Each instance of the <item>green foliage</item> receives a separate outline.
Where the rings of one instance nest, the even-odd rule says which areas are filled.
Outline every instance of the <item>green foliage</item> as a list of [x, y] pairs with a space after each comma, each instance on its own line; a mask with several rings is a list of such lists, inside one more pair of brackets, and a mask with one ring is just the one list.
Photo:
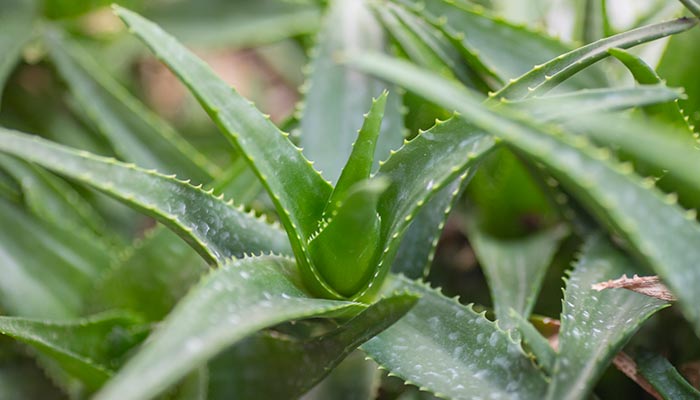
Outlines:
[[[698, 138], [697, 18], [682, 17], [659, 23], [631, 22], [623, 29], [604, 1], [571, 0], [558, 5], [570, 8], [574, 29], [559, 32], [583, 45], [555, 38], [558, 15], [547, 2], [440, 0], [221, 0], [149, 2], [134, 0], [109, 8], [105, 1], [7, 0], [0, 7], [0, 244], [0, 398], [139, 399], [392, 399], [472, 398], [569, 399], [620, 397], [619, 378], [605, 372], [632, 353], [640, 388], [662, 398], [697, 398], [698, 393], [673, 365], [700, 358], [696, 343], [700, 334], [700, 228], [695, 207], [700, 205]], [[656, 274], [678, 301], [673, 303], [624, 289], [594, 290], [594, 286], [624, 276]], [[635, 46], [670, 36], [657, 64]], [[698, 15], [697, 1], [683, 0], [675, 6]], [[658, 21], [658, 15], [641, 10], [637, 21]], [[137, 39], [175, 75], [168, 76]]]

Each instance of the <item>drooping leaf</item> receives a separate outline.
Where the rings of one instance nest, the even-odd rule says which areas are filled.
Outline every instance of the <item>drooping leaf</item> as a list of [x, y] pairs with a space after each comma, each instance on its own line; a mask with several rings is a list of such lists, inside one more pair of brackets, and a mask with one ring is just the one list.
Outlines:
[[360, 348], [384, 369], [412, 384], [443, 398], [512, 398], [517, 395], [524, 399], [540, 399], [546, 388], [546, 382], [538, 369], [524, 354], [520, 346], [494, 324], [468, 306], [464, 306], [419, 283], [404, 278], [392, 276], [388, 281], [385, 290], [407, 290], [420, 294], [421, 298], [411, 311], [394, 325], [365, 344]]
[[200, 102], [203, 107], [225, 135], [245, 157], [267, 190], [278, 212], [280, 219], [286, 230], [305, 282], [314, 293], [333, 298], [342, 298], [339, 294], [320, 279], [310, 260], [304, 243], [316, 230], [332, 188], [304, 157], [299, 149], [290, 142], [286, 134], [282, 132], [265, 116], [258, 111], [250, 102], [239, 95], [204, 63], [173, 38], [151, 22], [128, 10], [115, 6], [116, 12], [130, 28], [165, 64], [169, 66]]
[[586, 241], [581, 258], [575, 266], [567, 282], [562, 311], [558, 353], [554, 366], [546, 399], [583, 399], [587, 398], [597, 380], [611, 362], [613, 358], [646, 319], [669, 304], [663, 301], [625, 290], [615, 289], [599, 292], [590, 287], [595, 283], [619, 276], [623, 273], [633, 271], [634, 262], [620, 253], [603, 236], [594, 236]]
[[0, 281], [0, 305], [12, 315], [34, 318], [64, 319], [78, 316], [82, 309], [84, 299], [97, 277], [109, 267], [111, 253], [93, 238], [86, 237], [73, 230], [38, 220], [27, 214], [17, 206], [4, 200], [0, 200], [0, 224], [3, 228], [0, 232], [0, 269], [2, 277]]
[[542, 95], [556, 86], [575, 75], [580, 71], [609, 55], [608, 50], [612, 48], [620, 48], [624, 49], [688, 30], [697, 24], [697, 19], [680, 18], [671, 21], [650, 25], [621, 33], [607, 38], [602, 39], [558, 56], [544, 63], [539, 65], [512, 81], [491, 96], [497, 98], [519, 99], [536, 95]]
[[0, 6], [0, 26], [2, 26], [2, 35], [0, 35], [0, 53], [2, 56], [0, 59], [0, 101], [2, 95], [6, 80], [19, 60], [23, 46], [28, 42], [31, 37], [33, 30], [33, 21], [35, 14], [35, 6], [33, 0], [9, 0], [3, 2]]
[[700, 398], [700, 392], [695, 388], [684, 378], [680, 374], [668, 360], [657, 354], [650, 352], [641, 352], [635, 356], [639, 374], [645, 378], [663, 398], [667, 400], [676, 399], [686, 399], [688, 400]]
[[481, 267], [486, 276], [499, 325], [504, 329], [510, 329], [514, 324], [510, 317], [509, 309], [513, 309], [525, 318], [528, 318], [537, 300], [544, 276], [561, 241], [568, 234], [567, 229], [561, 226], [548, 229], [522, 238], [512, 239], [502, 239], [494, 237], [485, 232], [474, 219], [470, 218], [467, 223], [470, 242], [479, 261]]
[[[366, 1], [338, 0], [330, 3], [323, 25], [317, 36], [317, 47], [311, 63], [300, 124], [300, 144], [304, 152], [331, 181], [336, 181], [357, 137], [357, 131], [363, 123], [362, 116], [372, 103], [372, 97], [378, 97], [387, 86], [379, 81], [338, 62], [338, 57], [345, 53], [371, 51], [382, 52], [385, 40], [381, 27], [368, 8]], [[403, 124], [399, 110], [400, 102], [397, 93], [392, 93], [387, 100], [382, 131], [377, 144], [375, 163], [386, 158], [389, 150], [399, 146], [402, 139]]]
[[145, 11], [145, 15], [187, 43], [207, 48], [236, 48], [253, 47], [275, 42], [290, 37], [315, 32], [320, 23], [321, 15], [320, 6], [309, 1], [294, 2], [271, 0], [262, 0], [253, 2], [245, 0], [201, 0], [195, 3], [184, 1], [152, 4]]
[[[415, 304], [417, 296], [409, 294], [401, 294], [382, 299], [339, 327], [320, 336], [303, 339], [297, 339], [279, 334], [269, 333], [258, 334], [246, 340], [214, 359], [209, 366], [214, 378], [209, 387], [212, 399], [225, 399], [233, 397], [244, 399], [261, 399], [294, 398], [308, 391], [355, 349], [360, 345], [396, 322]], [[240, 366], [246, 367], [235, 372]]]
[[0, 317], [0, 333], [11, 337], [32, 347], [37, 351], [57, 362], [67, 373], [79, 379], [91, 390], [96, 390], [107, 380], [120, 363], [120, 358], [143, 338], [136, 326], [136, 321], [128, 315], [111, 313], [99, 315], [84, 319], [57, 322], [11, 317]]
[[[173, 178], [108, 159], [81, 152], [28, 135], [0, 128], [0, 150], [38, 164], [91, 186], [124, 202], [128, 205], [157, 219], [184, 239], [210, 263], [252, 252], [271, 251], [289, 254], [287, 237], [284, 233], [253, 215], [248, 214], [212, 194]], [[245, 235], [240, 234], [239, 229], [245, 230]]]
[[[490, 87], [495, 90], [512, 79], [524, 74], [535, 65], [540, 64], [569, 51], [569, 47], [539, 32], [532, 31], [522, 26], [516, 26], [500, 18], [488, 15], [485, 10], [463, 1], [436, 0], [432, 1], [404, 0], [395, 0], [396, 3], [404, 4], [416, 14], [425, 18], [438, 27], [461, 49], [464, 59], [475, 69], [481, 72], [484, 77], [491, 80]], [[578, 76], [570, 82], [571, 88], [599, 87], [605, 85], [607, 80], [601, 71], [591, 70]]]
[[363, 304], [311, 298], [301, 289], [295, 263], [287, 258], [276, 256], [261, 256], [231, 261], [211, 273], [184, 298], [141, 348], [95, 397], [100, 400], [129, 398], [134, 400], [150, 398], [160, 393], [197, 366], [205, 362], [235, 343], [258, 330], [284, 322], [297, 319], [331, 317], [357, 313], [365, 308]]
[[[674, 196], [665, 196], [624, 166], [611, 160], [609, 150], [593, 147], [585, 140], [560, 132], [552, 132], [545, 126], [532, 123], [504, 108], [500, 108], [497, 113], [481, 104], [477, 96], [451, 82], [401, 62], [384, 58], [367, 57], [354, 62], [363, 68], [402, 85], [447, 108], [455, 109], [472, 124], [505, 140], [518, 149], [542, 164], [602, 223], [622, 236], [628, 243], [636, 255], [654, 269], [678, 297], [683, 312], [700, 337], [700, 292], [694, 289], [700, 285], [700, 274], [694, 266], [700, 255], [700, 226], [692, 215], [688, 215], [678, 207]], [[645, 229], [652, 226], [656, 229]]]
[[207, 161], [206, 157], [191, 146], [169, 125], [149, 110], [116, 81], [83, 49], [76, 44], [62, 37], [59, 31], [50, 30], [44, 36], [51, 58], [86, 116], [103, 135], [107, 137], [120, 159], [134, 163], [144, 168], [155, 169], [162, 173], [173, 174], [191, 179], [199, 183], [207, 183], [219, 172], [217, 167]]

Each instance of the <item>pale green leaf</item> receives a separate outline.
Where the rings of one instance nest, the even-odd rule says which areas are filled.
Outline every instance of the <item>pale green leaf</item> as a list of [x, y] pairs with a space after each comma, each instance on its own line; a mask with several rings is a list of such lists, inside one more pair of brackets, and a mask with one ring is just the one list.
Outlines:
[[0, 26], [2, 26], [2, 35], [0, 35], [0, 65], [0, 98], [1, 98], [6, 81], [15, 66], [20, 60], [21, 52], [24, 46], [31, 38], [33, 31], [33, 22], [36, 7], [33, 0], [5, 0], [0, 6]]
[[[212, 194], [173, 178], [108, 159], [81, 152], [28, 135], [0, 128], [0, 151], [20, 157], [100, 190], [157, 219], [184, 239], [208, 261], [213, 263], [234, 255], [238, 256], [252, 252], [278, 252], [286, 254], [290, 253], [286, 235], [263, 220], [246, 213]], [[241, 229], [246, 231], [245, 235], [240, 234]]]
[[546, 399], [556, 400], [587, 399], [595, 384], [615, 356], [646, 319], [661, 309], [670, 306], [667, 302], [622, 289], [609, 289], [599, 292], [591, 288], [594, 284], [639, 271], [634, 268], [634, 262], [619, 252], [604, 238], [598, 235], [587, 240], [581, 257], [567, 281], [562, 311], [558, 353], [554, 366]]
[[334, 369], [322, 382], [317, 385], [302, 398], [302, 400], [324, 400], [330, 398], [335, 398], [339, 400], [367, 400], [376, 398], [381, 384], [381, 372], [373, 361], [367, 360], [364, 354], [359, 351], [355, 351]]
[[228, 347], [258, 330], [288, 321], [308, 318], [331, 317], [357, 313], [367, 306], [357, 303], [310, 298], [300, 287], [295, 263], [287, 258], [275, 256], [263, 256], [232, 261], [215, 270], [200, 282], [179, 304], [139, 350], [96, 396], [99, 400], [128, 398], [132, 400], [147, 399], [160, 393], [197, 366], [204, 363]]

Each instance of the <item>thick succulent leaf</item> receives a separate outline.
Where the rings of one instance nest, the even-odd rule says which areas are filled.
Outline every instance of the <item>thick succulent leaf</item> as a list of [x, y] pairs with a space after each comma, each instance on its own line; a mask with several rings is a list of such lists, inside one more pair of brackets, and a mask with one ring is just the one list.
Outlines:
[[22, 49], [31, 37], [33, 30], [33, 19], [35, 15], [35, 6], [33, 1], [29, 0], [9, 0], [0, 5], [0, 26], [2, 26], [2, 35], [0, 35], [0, 53], [2, 56], [0, 59], [0, 99], [1, 99], [6, 80], [16, 64], [20, 59]]
[[557, 355], [556, 351], [552, 347], [549, 342], [535, 327], [531, 322], [524, 318], [521, 314], [510, 308], [509, 315], [510, 321], [514, 324], [514, 328], [521, 334], [522, 343], [526, 349], [533, 353], [535, 360], [542, 370], [548, 375], [552, 373]]
[[629, 291], [614, 289], [599, 292], [590, 287], [595, 283], [618, 277], [625, 273], [635, 272], [634, 262], [619, 252], [602, 236], [598, 235], [587, 240], [581, 256], [567, 282], [563, 303], [558, 353], [555, 363], [546, 399], [583, 399], [587, 398], [596, 382], [615, 356], [644, 321], [656, 312], [668, 306], [667, 302]]
[[377, 398], [381, 383], [381, 372], [377, 367], [376, 363], [366, 359], [366, 356], [358, 350], [351, 354], [341, 363], [336, 368], [332, 370], [326, 378], [303, 396], [301, 400], [323, 400], [331, 398], [335, 398], [341, 393], [343, 400], [364, 400]]
[[[535, 65], [542, 63], [570, 50], [566, 45], [541, 33], [529, 30], [522, 26], [516, 26], [502, 19], [485, 14], [483, 8], [477, 8], [464, 1], [437, 0], [431, 1], [405, 0], [394, 0], [398, 3], [404, 4], [419, 16], [426, 18], [443, 31], [462, 51], [464, 57], [471, 66], [492, 79], [492, 88], [496, 89], [509, 80], [525, 73]], [[601, 71], [591, 70], [581, 74], [570, 82], [571, 88], [579, 88], [605, 86], [607, 81]]]
[[635, 356], [635, 360], [637, 364], [637, 372], [646, 379], [661, 396], [666, 400], [679, 399], [688, 400], [700, 398], [700, 392], [689, 383], [676, 369], [667, 359], [657, 354], [649, 352], [643, 352]]
[[344, 200], [348, 191], [353, 185], [369, 178], [372, 168], [377, 141], [379, 136], [388, 93], [384, 92], [377, 99], [373, 99], [371, 107], [359, 132], [356, 140], [353, 144], [351, 153], [346, 164], [343, 168], [337, 183], [332, 193], [325, 211], [326, 216], [332, 213], [338, 204]]
[[635, 87], [621, 88], [587, 89], [561, 94], [530, 98], [526, 100], [502, 103], [512, 105], [526, 112], [535, 119], [544, 120], [566, 120], [578, 114], [589, 114], [602, 111], [613, 111], [672, 102], [683, 97], [682, 90], [667, 87], [663, 85], [644, 85]]
[[297, 1], [293, 2], [273, 0], [261, 0], [252, 2], [247, 0], [201, 0], [196, 3], [185, 1], [152, 4], [146, 11], [146, 16], [186, 42], [201, 47], [223, 47], [230, 48], [251, 47], [276, 42], [282, 39], [317, 31], [322, 14], [319, 6], [309, 1]]
[[700, 3], [696, 0], [680, 0], [683, 5], [690, 11], [695, 15], [700, 18]]
[[110, 142], [120, 159], [134, 163], [144, 168], [155, 169], [161, 172], [189, 178], [199, 183], [206, 183], [219, 172], [217, 167], [208, 162], [205, 156], [191, 146], [166, 122], [150, 111], [107, 73], [88, 53], [76, 44], [64, 39], [58, 31], [51, 30], [44, 36], [52, 59], [86, 116], [93, 124]]
[[559, 132], [552, 132], [547, 128], [516, 117], [509, 110], [502, 108], [497, 113], [480, 103], [478, 96], [439, 77], [402, 62], [384, 58], [366, 57], [354, 62], [363, 68], [402, 85], [447, 108], [456, 110], [473, 125], [498, 136], [548, 168], [594, 216], [621, 235], [628, 243], [633, 251], [659, 274], [678, 298], [682, 310], [700, 337], [700, 292], [695, 289], [700, 286], [700, 276], [695, 265], [700, 256], [700, 228], [693, 215], [688, 215], [677, 206], [675, 196], [665, 196], [645, 180], [632, 173], [629, 168], [612, 161], [608, 150], [596, 148], [580, 138]]
[[69, 226], [79, 230], [86, 228], [95, 233], [106, 234], [105, 222], [89, 203], [82, 198], [76, 190], [64, 181], [28, 163], [0, 154], [0, 166], [20, 184], [23, 202], [30, 212], [40, 218], [58, 225]]
[[129, 398], [134, 400], [150, 398], [160, 393], [181, 378], [196, 366], [200, 365], [235, 343], [258, 330], [288, 321], [308, 318], [331, 317], [356, 313], [364, 309], [364, 305], [357, 303], [310, 298], [300, 287], [294, 261], [280, 256], [262, 256], [231, 261], [212, 272], [184, 298], [141, 348], [95, 397], [100, 400]]
[[[350, 154], [353, 143], [357, 137], [357, 130], [362, 124], [362, 116], [372, 103], [372, 98], [379, 96], [387, 86], [379, 81], [338, 62], [339, 54], [370, 51], [382, 52], [385, 40], [381, 27], [368, 8], [365, 0], [338, 0], [330, 3], [322, 28], [318, 33], [315, 53], [309, 68], [309, 80], [306, 84], [305, 97], [300, 124], [301, 135], [300, 144], [304, 149], [304, 154], [314, 161], [316, 167], [323, 171], [325, 176], [335, 182], [338, 178], [344, 165], [345, 158]], [[386, 157], [389, 150], [400, 145], [402, 138], [402, 117], [398, 108], [400, 104], [397, 94], [392, 94], [387, 101], [384, 124], [376, 152], [378, 160]]]
[[576, 74], [580, 71], [609, 55], [608, 50], [612, 48], [620, 48], [624, 49], [688, 30], [697, 24], [697, 19], [680, 18], [671, 21], [650, 25], [621, 33], [592, 43], [558, 56], [544, 63], [536, 66], [532, 69], [509, 83], [491, 96], [498, 98], [519, 99], [536, 95], [542, 95]]
[[121, 309], [133, 312], [150, 321], [161, 321], [174, 306], [198, 280], [206, 270], [206, 265], [196, 252], [171, 231], [160, 226], [148, 232], [120, 257], [116, 265], [102, 276], [91, 292], [87, 305], [88, 311], [99, 311], [111, 309]]
[[30, 346], [40, 353], [54, 360], [69, 374], [77, 378], [91, 390], [96, 390], [108, 379], [119, 364], [120, 358], [143, 338], [136, 326], [136, 321], [129, 315], [110, 313], [84, 319], [55, 322], [14, 317], [0, 317], [0, 333], [13, 338]]
[[379, 300], [349, 321], [328, 333], [307, 339], [297, 339], [278, 334], [259, 334], [246, 340], [219, 356], [210, 363], [209, 367], [214, 379], [210, 382], [209, 391], [213, 399], [227, 399], [233, 397], [243, 399], [267, 399], [296, 398], [309, 390], [322, 379], [346, 357], [359, 346], [399, 320], [417, 302], [417, 296], [410, 294], [399, 294]]
[[305, 246], [305, 241], [315, 232], [331, 193], [332, 188], [304, 157], [299, 148], [293, 145], [286, 134], [282, 132], [264, 115], [259, 112], [250, 102], [239, 95], [213, 72], [205, 63], [153, 23], [128, 10], [115, 6], [117, 13], [135, 34], [149, 46], [156, 56], [172, 69], [182, 82], [188, 87], [221, 130], [245, 157], [267, 190], [288, 233], [291, 245], [307, 284], [314, 293], [328, 297], [337, 298], [342, 297], [321, 280], [310, 261]]
[[510, 317], [509, 310], [513, 309], [525, 318], [529, 317], [538, 295], [546, 272], [561, 241], [568, 234], [567, 229], [561, 226], [548, 229], [522, 238], [504, 239], [494, 237], [485, 232], [474, 219], [470, 218], [467, 224], [470, 242], [488, 282], [490, 291], [499, 325], [504, 329], [510, 329], [514, 324]]
[[441, 189], [426, 202], [425, 206], [418, 211], [413, 220], [403, 235], [395, 258], [390, 271], [401, 274], [413, 279], [420, 279], [427, 276], [442, 232], [446, 221], [455, 201], [459, 198], [462, 191], [463, 180], [457, 178]]
[[173, 178], [108, 159], [81, 152], [28, 135], [0, 128], [0, 152], [5, 152], [35, 163], [100, 190], [157, 219], [184, 239], [209, 262], [216, 262], [232, 256], [239, 256], [245, 253], [269, 251], [289, 254], [288, 242], [285, 234], [261, 219], [246, 213], [212, 194]]
[[687, 60], [695, 60], [700, 54], [700, 29], [693, 29], [681, 35], [676, 35], [670, 38], [665, 50], [657, 67], [658, 74], [670, 85], [683, 87], [688, 95], [687, 99], [679, 101], [680, 106], [684, 111], [689, 119], [690, 125], [694, 126], [697, 133], [700, 126], [700, 92], [700, 79], [693, 65]]
[[499, 399], [509, 399], [513, 398], [534, 399], [540, 398], [546, 389], [546, 382], [538, 369], [524, 354], [518, 343], [514, 342], [507, 333], [468, 306], [464, 306], [419, 283], [400, 277], [392, 277], [387, 282], [387, 290], [407, 290], [420, 294], [421, 298], [413, 309], [402, 319], [361, 347], [363, 351], [391, 374], [432, 393], [439, 397], [465, 399], [481, 397]]
[[[608, 52], [622, 63], [631, 73], [638, 83], [649, 85], [663, 83], [663, 82], [654, 69], [650, 66], [641, 58], [627, 51], [621, 49], [611, 48]], [[679, 106], [677, 101], [671, 104], [667, 104], [651, 105], [644, 108], [648, 114], [658, 118], [667, 120], [680, 128], [692, 131]]]
[[86, 295], [97, 277], [108, 268], [110, 252], [92, 238], [83, 236], [70, 229], [39, 221], [26, 213], [18, 207], [4, 200], [0, 200], [0, 248], [0, 267], [2, 278], [0, 282], [0, 305], [11, 314], [25, 317], [58, 319], [76, 317], [80, 312]]

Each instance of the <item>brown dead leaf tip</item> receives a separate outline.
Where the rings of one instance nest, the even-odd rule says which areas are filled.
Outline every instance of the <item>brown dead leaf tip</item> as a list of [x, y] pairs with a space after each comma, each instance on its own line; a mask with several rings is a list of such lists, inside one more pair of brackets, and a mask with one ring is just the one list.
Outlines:
[[599, 283], [593, 284], [592, 289], [599, 291], [606, 289], [621, 288], [629, 290], [651, 297], [667, 301], [674, 301], [677, 299], [664, 284], [660, 280], [658, 276], [649, 276], [641, 277], [635, 274], [632, 278], [629, 278], [625, 275], [617, 279]]

